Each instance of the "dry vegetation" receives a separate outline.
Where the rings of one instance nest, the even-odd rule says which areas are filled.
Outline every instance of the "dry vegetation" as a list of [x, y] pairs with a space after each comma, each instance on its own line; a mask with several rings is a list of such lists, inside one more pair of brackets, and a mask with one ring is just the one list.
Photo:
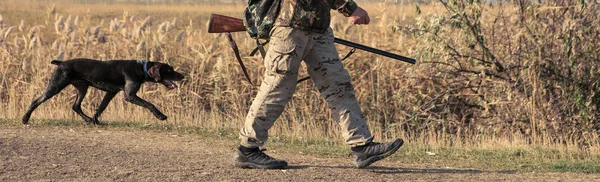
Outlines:
[[[514, 3], [488, 5], [469, 0], [440, 1], [439, 5], [446, 13], [431, 15], [420, 15], [415, 26], [404, 26], [399, 24], [396, 28], [412, 35], [417, 42], [414, 47], [415, 54], [422, 62], [417, 69], [420, 75], [416, 80], [424, 89], [410, 95], [423, 95], [418, 103], [422, 109], [414, 112], [414, 123], [428, 125], [429, 129], [441, 130], [443, 135], [464, 136], [463, 141], [495, 136], [508, 138], [519, 136], [530, 144], [564, 144], [585, 149], [592, 147], [597, 152], [600, 123], [600, 57], [600, 26], [598, 22], [600, 5], [583, 1], [577, 2], [551, 2], [540, 4], [527, 1], [514, 1]], [[406, 127], [412, 132], [419, 127]]]
[[[367, 26], [350, 26], [342, 16], [336, 14], [332, 23], [335, 34], [342, 38], [417, 58], [418, 64], [412, 65], [359, 51], [344, 62], [353, 77], [358, 97], [373, 132], [379, 141], [392, 137], [403, 137], [418, 145], [499, 148], [539, 145], [554, 147], [563, 152], [582, 149], [593, 154], [599, 154], [600, 104], [600, 44], [600, 30], [597, 4], [541, 4], [518, 1], [501, 5], [490, 5], [471, 1], [452, 0], [419, 5], [370, 3], [362, 5], [372, 14], [372, 24]], [[153, 5], [57, 2], [53, 4], [45, 2], [0, 1], [0, 118], [20, 118], [31, 101], [41, 93], [54, 67], [49, 63], [53, 59], [68, 59], [82, 57], [100, 59], [144, 59], [169, 63], [187, 75], [178, 91], [168, 91], [159, 85], [147, 84], [138, 95], [153, 102], [170, 117], [165, 123], [186, 126], [197, 126], [220, 129], [238, 129], [257, 89], [245, 82], [224, 36], [206, 33], [206, 25], [210, 12], [240, 17], [244, 4], [157, 4]], [[271, 133], [301, 138], [328, 138], [341, 143], [337, 125], [331, 118], [326, 104], [313, 87], [311, 81], [300, 83], [297, 92]], [[70, 108], [76, 94], [69, 88], [34, 111], [33, 118], [62, 118], [83, 122]], [[106, 121], [117, 120], [158, 123], [147, 110], [126, 102], [118, 96], [100, 119]], [[263, 70], [260, 56], [244, 57], [254, 83], [258, 83]], [[82, 106], [87, 113], [94, 112], [103, 93], [93, 89]], [[253, 41], [242, 32], [234, 35], [245, 56], [253, 49]], [[339, 46], [340, 55], [350, 50]]]

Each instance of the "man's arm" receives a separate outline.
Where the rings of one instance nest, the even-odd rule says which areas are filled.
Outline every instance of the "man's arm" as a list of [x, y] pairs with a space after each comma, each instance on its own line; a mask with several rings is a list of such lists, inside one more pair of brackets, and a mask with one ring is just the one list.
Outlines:
[[349, 20], [354, 24], [369, 24], [370, 20], [370, 19], [367, 12], [356, 4], [353, 0], [326, 0], [327, 4], [329, 4], [330, 8], [336, 10], [340, 13], [347, 17], [349, 17]]

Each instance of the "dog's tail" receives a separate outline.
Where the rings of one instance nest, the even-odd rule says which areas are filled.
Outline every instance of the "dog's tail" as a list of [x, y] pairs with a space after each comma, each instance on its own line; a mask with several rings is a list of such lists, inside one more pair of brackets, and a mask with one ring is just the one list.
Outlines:
[[50, 62], [52, 63], [50, 64], [59, 65], [63, 62], [58, 60], [54, 60]]

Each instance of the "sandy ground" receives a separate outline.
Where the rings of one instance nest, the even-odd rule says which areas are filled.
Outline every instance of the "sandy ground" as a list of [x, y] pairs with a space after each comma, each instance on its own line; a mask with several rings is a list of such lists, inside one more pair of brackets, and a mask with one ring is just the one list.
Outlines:
[[519, 173], [512, 171], [490, 171], [470, 169], [431, 168], [424, 164], [419, 166], [402, 164], [387, 160], [381, 161], [366, 169], [357, 169], [353, 167], [350, 158], [330, 158], [273, 151], [267, 152], [273, 156], [287, 160], [290, 165], [288, 169], [278, 170], [242, 169], [234, 168], [232, 162], [234, 144], [216, 139], [203, 139], [197, 136], [187, 135], [176, 135], [166, 132], [104, 127], [28, 126], [10, 126], [2, 125], [0, 129], [0, 181], [600, 181], [600, 175], [594, 174], [566, 173]]

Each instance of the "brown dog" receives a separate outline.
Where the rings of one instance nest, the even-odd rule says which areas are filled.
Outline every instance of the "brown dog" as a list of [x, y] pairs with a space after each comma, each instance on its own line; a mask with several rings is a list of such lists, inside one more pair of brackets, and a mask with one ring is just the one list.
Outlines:
[[[131, 60], [100, 61], [96, 60], [79, 58], [66, 61], [59, 61], [55, 60], [50, 63], [58, 65], [42, 96], [33, 101], [28, 110], [22, 119], [23, 124], [27, 124], [33, 111], [41, 104], [55, 95], [70, 84], [76, 88], [77, 92], [77, 99], [71, 108], [88, 123], [100, 124], [98, 119], [114, 96], [120, 91], [124, 91], [125, 100], [148, 109], [160, 120], [164, 120], [168, 118], [162, 113], [152, 104], [142, 99], [136, 95], [142, 84], [147, 81], [150, 82], [160, 83], [171, 89], [178, 88], [174, 81], [181, 81], [185, 77], [180, 73], [174, 71], [173, 67], [163, 63]], [[100, 104], [92, 119], [82, 112], [81, 103], [87, 92], [89, 85], [107, 92]]]

